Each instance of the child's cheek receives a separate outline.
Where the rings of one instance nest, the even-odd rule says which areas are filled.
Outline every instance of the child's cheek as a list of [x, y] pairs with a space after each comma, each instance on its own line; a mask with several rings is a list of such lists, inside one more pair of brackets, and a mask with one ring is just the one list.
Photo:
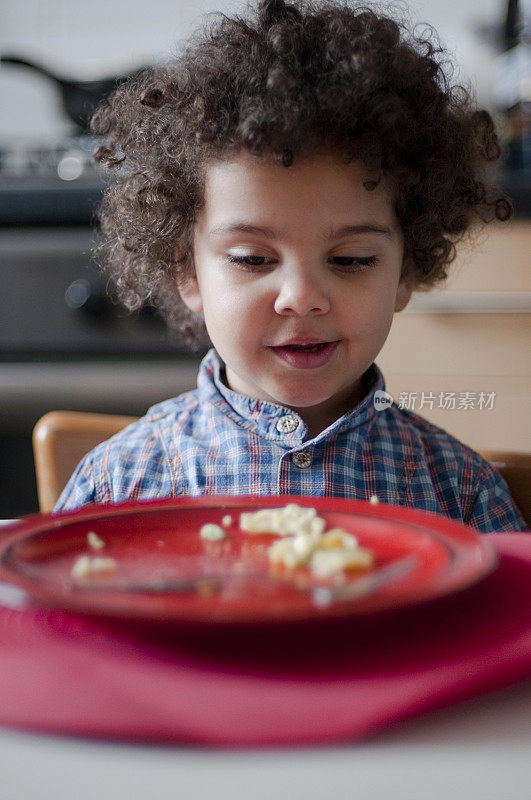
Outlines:
[[376, 341], [382, 347], [391, 327], [394, 313], [394, 307], [389, 300], [378, 297], [375, 299], [373, 298], [359, 304], [357, 309], [355, 322], [352, 319], [352, 324], [356, 329], [356, 334], [360, 339]]
[[235, 341], [241, 338], [243, 332], [250, 336], [253, 326], [253, 314], [248, 302], [240, 294], [235, 292], [224, 283], [216, 283], [209, 286], [208, 298], [204, 305], [205, 320], [210, 336]]

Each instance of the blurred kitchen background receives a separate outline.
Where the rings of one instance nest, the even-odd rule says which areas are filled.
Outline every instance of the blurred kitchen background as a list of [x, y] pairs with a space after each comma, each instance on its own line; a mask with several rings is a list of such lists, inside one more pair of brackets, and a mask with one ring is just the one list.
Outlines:
[[[85, 130], [92, 98], [108, 89], [117, 79], [178, 53], [181, 41], [211, 11], [236, 11], [243, 3], [223, 0], [0, 0], [0, 519], [38, 510], [30, 435], [36, 419], [52, 408], [142, 414], [153, 403], [194, 387], [199, 356], [168, 340], [161, 322], [149, 307], [131, 316], [106, 298], [105, 285], [89, 255], [94, 231], [94, 210], [101, 195], [102, 177], [90, 159], [95, 143]], [[392, 6], [407, 13], [414, 22], [431, 22], [459, 65], [455, 78], [460, 82], [471, 82], [481, 103], [494, 114], [504, 144], [504, 163], [498, 181], [515, 200], [516, 218], [509, 229], [497, 226], [463, 254], [445, 291], [417, 296], [407, 313], [401, 314], [379, 361], [394, 396], [416, 394], [409, 404], [477, 449], [529, 449], [529, 252], [531, 252], [529, 102], [531, 93], [529, 43], [530, 0], [413, 0]], [[439, 408], [436, 403], [411, 404], [441, 392], [495, 394], [494, 407]]]

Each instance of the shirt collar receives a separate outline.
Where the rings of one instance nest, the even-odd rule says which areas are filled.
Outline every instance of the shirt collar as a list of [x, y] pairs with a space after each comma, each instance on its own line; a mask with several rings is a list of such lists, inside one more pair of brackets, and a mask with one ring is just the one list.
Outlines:
[[[213, 347], [206, 355], [201, 363], [198, 376], [198, 390], [201, 400], [211, 403], [228, 417], [242, 427], [253, 431], [258, 435], [281, 444], [293, 447], [302, 443], [307, 435], [306, 425], [297, 413], [283, 405], [250, 397], [236, 392], [227, 387], [224, 381], [225, 365]], [[364, 375], [366, 393], [363, 399], [350, 411], [340, 417], [326, 429], [315, 437], [315, 442], [332, 434], [357, 427], [371, 420], [378, 411], [375, 407], [374, 396], [376, 391], [385, 391], [385, 383], [382, 374], [374, 363]]]

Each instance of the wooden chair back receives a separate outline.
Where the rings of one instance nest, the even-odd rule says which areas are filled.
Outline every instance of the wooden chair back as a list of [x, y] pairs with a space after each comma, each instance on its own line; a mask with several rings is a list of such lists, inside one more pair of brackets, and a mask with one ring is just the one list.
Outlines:
[[39, 505], [40, 512], [52, 511], [62, 491], [71, 475], [83, 456], [96, 446], [135, 421], [137, 417], [116, 415], [67, 411], [51, 411], [39, 419], [34, 428], [32, 437]]
[[514, 501], [520, 510], [528, 528], [531, 529], [531, 453], [522, 453], [503, 451], [484, 451], [480, 454], [493, 465], [501, 474], [508, 486]]

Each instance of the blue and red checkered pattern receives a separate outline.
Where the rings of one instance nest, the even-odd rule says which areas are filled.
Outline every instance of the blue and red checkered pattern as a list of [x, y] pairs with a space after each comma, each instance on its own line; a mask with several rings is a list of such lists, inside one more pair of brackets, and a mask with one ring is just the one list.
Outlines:
[[70, 510], [91, 502], [104, 503], [211, 494], [244, 495], [297, 495], [339, 497], [366, 500], [375, 494], [381, 502], [412, 507], [439, 514], [463, 522], [483, 532], [523, 530], [527, 529], [501, 476], [481, 456], [426, 420], [393, 404], [382, 408], [374, 403], [374, 392], [386, 390], [382, 374], [374, 364], [366, 374], [367, 393], [363, 401], [314, 438], [308, 440], [305, 422], [290, 408], [234, 393], [223, 382], [224, 366], [216, 352], [211, 349], [200, 366], [197, 389], [152, 407], [145, 416], [93, 450], [81, 462], [60, 497], [55, 511]]

